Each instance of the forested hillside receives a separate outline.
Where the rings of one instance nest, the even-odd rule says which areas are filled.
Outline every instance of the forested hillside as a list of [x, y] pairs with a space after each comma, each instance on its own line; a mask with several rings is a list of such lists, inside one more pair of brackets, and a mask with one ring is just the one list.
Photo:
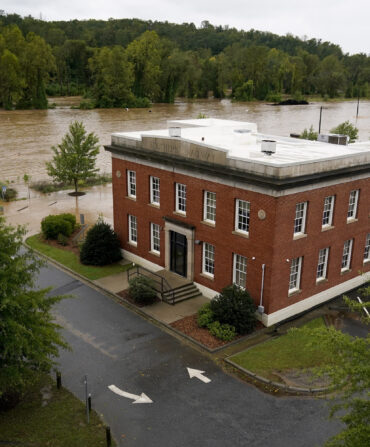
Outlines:
[[145, 106], [152, 102], [173, 102], [175, 97], [204, 98], [210, 95], [220, 99], [229, 93], [235, 100], [273, 100], [286, 93], [295, 97], [318, 94], [324, 97], [370, 97], [370, 57], [365, 54], [345, 55], [338, 45], [314, 39], [304, 40], [290, 35], [282, 36], [254, 30], [242, 31], [226, 27], [216, 27], [205, 21], [199, 29], [193, 24], [144, 21], [136, 19], [71, 21], [59, 21], [49, 22], [0, 11], [0, 106], [7, 108], [47, 108], [46, 95], [83, 95], [88, 99], [82, 104], [86, 107], [126, 107]]

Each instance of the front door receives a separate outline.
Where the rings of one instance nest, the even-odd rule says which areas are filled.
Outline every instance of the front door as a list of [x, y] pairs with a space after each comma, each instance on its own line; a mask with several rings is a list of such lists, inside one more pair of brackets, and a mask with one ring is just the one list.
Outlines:
[[170, 231], [170, 270], [182, 276], [187, 277], [187, 238], [183, 235], [174, 231]]

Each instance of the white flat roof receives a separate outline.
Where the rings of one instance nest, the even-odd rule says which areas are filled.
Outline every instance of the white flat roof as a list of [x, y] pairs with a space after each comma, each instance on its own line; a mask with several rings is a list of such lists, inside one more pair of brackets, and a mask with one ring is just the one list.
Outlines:
[[[266, 165], [279, 167], [316, 162], [333, 159], [347, 158], [361, 154], [370, 156], [370, 142], [359, 142], [345, 146], [315, 141], [306, 140], [295, 138], [276, 136], [258, 133], [256, 124], [247, 122], [216, 119], [194, 119], [190, 120], [174, 120], [168, 122], [168, 127], [181, 127], [181, 140], [187, 141], [222, 151], [227, 153], [227, 158], [232, 159], [249, 161]], [[165, 138], [177, 138], [169, 136], [169, 129], [157, 130], [115, 133], [113, 135], [120, 138], [140, 141], [143, 136]], [[276, 140], [276, 153], [269, 156], [261, 152], [261, 143], [263, 139]]]

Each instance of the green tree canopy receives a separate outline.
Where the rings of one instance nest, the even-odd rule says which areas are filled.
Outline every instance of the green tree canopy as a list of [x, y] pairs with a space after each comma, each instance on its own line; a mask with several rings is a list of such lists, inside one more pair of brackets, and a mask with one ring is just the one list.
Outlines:
[[0, 363], [0, 400], [10, 394], [19, 393], [32, 381], [36, 373], [41, 371], [48, 372], [55, 362], [54, 358], [58, 356], [58, 347], [67, 347], [58, 331], [59, 326], [54, 323], [50, 310], [52, 306], [64, 297], [58, 296], [48, 296], [49, 289], [35, 289], [35, 280], [40, 268], [43, 264], [32, 251], [22, 250], [22, 241], [25, 234], [25, 229], [21, 227], [15, 228], [6, 224], [4, 218], [0, 217]]
[[85, 128], [82, 122], [74, 121], [69, 127], [69, 132], [63, 138], [61, 143], [52, 147], [54, 156], [51, 162], [46, 163], [48, 174], [55, 180], [60, 182], [73, 183], [75, 187], [75, 194], [78, 195], [78, 182], [94, 176], [99, 171], [96, 167], [96, 158], [99, 152], [98, 137], [93, 133], [86, 134]]

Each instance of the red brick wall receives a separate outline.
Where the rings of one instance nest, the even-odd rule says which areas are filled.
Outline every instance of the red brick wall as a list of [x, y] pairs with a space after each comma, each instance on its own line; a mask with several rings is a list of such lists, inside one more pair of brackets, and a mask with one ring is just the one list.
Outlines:
[[[114, 203], [114, 224], [123, 248], [154, 263], [165, 266], [165, 234], [161, 230], [161, 257], [150, 254], [150, 221], [164, 227], [163, 216], [168, 216], [195, 226], [195, 239], [215, 245], [215, 280], [202, 277], [202, 245], [194, 245], [194, 281], [215, 290], [219, 290], [232, 282], [232, 255], [236, 253], [247, 257], [247, 288], [257, 303], [259, 302], [261, 281], [261, 265], [266, 264], [264, 295], [265, 312], [270, 313], [289, 305], [357, 275], [359, 270], [369, 271], [369, 264], [364, 268], [362, 260], [366, 235], [369, 231], [369, 211], [370, 195], [368, 179], [277, 198], [208, 181], [113, 158], [112, 162]], [[234, 234], [235, 198], [246, 200], [251, 203], [249, 239]], [[301, 284], [302, 292], [288, 298], [290, 263], [285, 260], [304, 255]], [[296, 203], [308, 200], [306, 228], [307, 237], [299, 240], [293, 240], [293, 227]], [[203, 223], [203, 194], [205, 189], [216, 193], [216, 225], [214, 229]], [[324, 198], [329, 195], [336, 195], [333, 224], [336, 228], [321, 233], [321, 221]], [[328, 273], [328, 281], [316, 286], [316, 272], [319, 249], [330, 246]], [[187, 210], [186, 217], [175, 214], [175, 182], [187, 184]], [[346, 222], [349, 192], [354, 189], [361, 189], [358, 207], [358, 221], [350, 224]], [[340, 266], [344, 241], [354, 237], [351, 271], [341, 275]], [[160, 177], [160, 209], [150, 206], [150, 175]], [[138, 223], [138, 244], [136, 248], [128, 244], [128, 214], [136, 215]], [[136, 171], [137, 193], [136, 201], [127, 198], [127, 168]], [[257, 214], [260, 209], [266, 210], [266, 219], [260, 220]], [[115, 174], [118, 169], [122, 176], [118, 179]]]

